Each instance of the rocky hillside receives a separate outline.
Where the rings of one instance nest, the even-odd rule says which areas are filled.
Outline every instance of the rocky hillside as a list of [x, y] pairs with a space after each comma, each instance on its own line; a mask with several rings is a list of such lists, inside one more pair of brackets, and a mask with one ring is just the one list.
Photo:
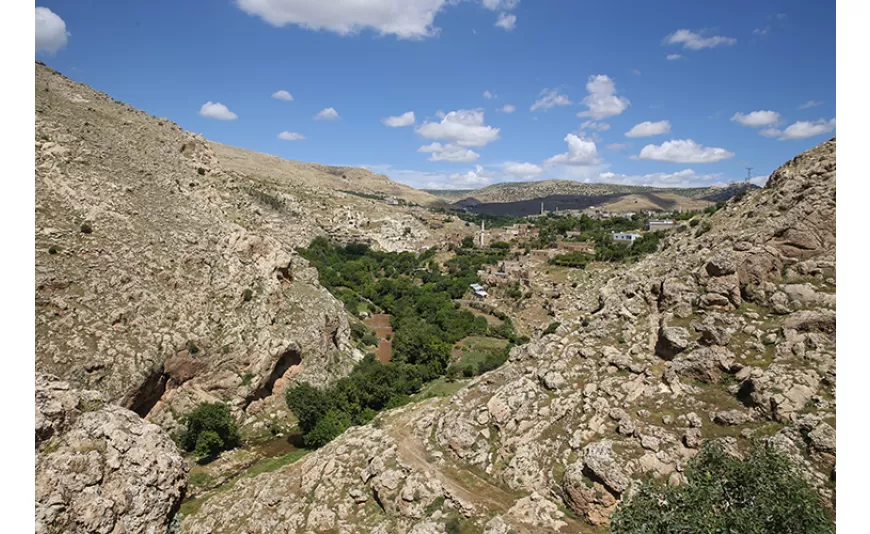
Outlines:
[[661, 188], [598, 183], [586, 183], [564, 180], [550, 180], [537, 182], [511, 182], [496, 184], [477, 190], [430, 190], [429, 192], [456, 206], [468, 209], [476, 213], [523, 216], [538, 213], [542, 201], [547, 211], [571, 209], [583, 209], [594, 206], [607, 211], [624, 212], [648, 210], [662, 211], [702, 209], [716, 202], [727, 200], [746, 187], [742, 186], [688, 188]]
[[[399, 194], [409, 189], [362, 170], [345, 170], [346, 178], [337, 177], [318, 166], [262, 159], [266, 156], [212, 144], [166, 120], [153, 117], [36, 64], [36, 239], [36, 368], [58, 376], [78, 387], [100, 391], [107, 399], [171, 430], [179, 417], [200, 402], [222, 400], [254, 419], [280, 395], [274, 395], [289, 379], [300, 378], [322, 384], [347, 372], [361, 355], [350, 352], [347, 318], [342, 305], [318, 284], [317, 274], [294, 250], [320, 234], [347, 241], [367, 240], [383, 250], [416, 250], [431, 237], [424, 215], [359, 194]], [[336, 179], [346, 192], [337, 191]]]
[[[717, 439], [739, 453], [752, 437], [769, 440], [796, 460], [829, 505], [833, 507], [836, 452], [836, 282], [835, 247], [836, 141], [832, 138], [775, 170], [766, 187], [724, 207], [700, 225], [668, 235], [660, 251], [611, 277], [574, 290], [595, 291], [596, 298], [567, 303], [556, 316], [562, 325], [552, 334], [513, 350], [508, 364], [475, 379], [449, 399], [432, 399], [382, 414], [367, 426], [354, 428], [300, 462], [240, 482], [206, 502], [197, 514], [182, 518], [181, 533], [368, 532], [440, 533], [456, 522], [487, 533], [595, 531], [593, 525], [605, 525], [617, 503], [647, 475], [682, 482], [684, 467], [704, 439]], [[557, 295], [571, 300], [571, 287]]]

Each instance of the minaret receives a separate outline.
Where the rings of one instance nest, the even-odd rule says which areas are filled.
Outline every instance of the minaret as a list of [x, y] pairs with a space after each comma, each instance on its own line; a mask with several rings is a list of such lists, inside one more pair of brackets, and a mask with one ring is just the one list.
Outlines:
[[485, 222], [483, 219], [481, 222], [481, 228], [479, 238], [479, 246], [482, 248], [486, 247], [485, 246]]
[[541, 208], [540, 215], [543, 216], [544, 214], [544, 203], [542, 200], [541, 204]]

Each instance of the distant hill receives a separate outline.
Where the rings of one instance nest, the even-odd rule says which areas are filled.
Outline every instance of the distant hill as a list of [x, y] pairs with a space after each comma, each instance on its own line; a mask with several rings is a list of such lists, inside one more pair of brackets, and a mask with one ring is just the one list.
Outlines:
[[[741, 185], [724, 187], [666, 188], [597, 183], [584, 183], [565, 180], [551, 180], [538, 182], [509, 182], [491, 185], [477, 190], [427, 190], [425, 191], [456, 206], [477, 213], [524, 216], [540, 212], [542, 201], [546, 211], [573, 209], [584, 209], [596, 206], [608, 211], [624, 212], [650, 210], [701, 209], [716, 202], [729, 199], [745, 187]], [[750, 185], [754, 190], [758, 186]]]

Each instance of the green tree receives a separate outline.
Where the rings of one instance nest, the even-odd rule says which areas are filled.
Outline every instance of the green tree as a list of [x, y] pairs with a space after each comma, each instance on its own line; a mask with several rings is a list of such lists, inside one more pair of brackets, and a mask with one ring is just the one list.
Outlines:
[[180, 444], [182, 448], [201, 457], [213, 456], [222, 450], [229, 450], [239, 445], [240, 437], [237, 424], [228, 406], [222, 403], [202, 403], [185, 418], [185, 429], [180, 436]]
[[306, 447], [314, 448], [318, 448], [326, 444], [342, 433], [351, 426], [350, 418], [347, 414], [337, 410], [331, 410], [325, 414], [323, 418], [319, 420], [315, 427], [309, 432], [304, 435], [304, 440]]
[[690, 462], [685, 473], [689, 483], [679, 486], [671, 486], [655, 481], [646, 482], [635, 495], [620, 504], [612, 517], [611, 532], [615, 534], [738, 533], [747, 534], [833, 534], [835, 530], [832, 519], [821, 503], [817, 493], [802, 476], [800, 470], [785, 456], [766, 445], [755, 445], [744, 459], [733, 457], [716, 444], [706, 443], [696, 458]]

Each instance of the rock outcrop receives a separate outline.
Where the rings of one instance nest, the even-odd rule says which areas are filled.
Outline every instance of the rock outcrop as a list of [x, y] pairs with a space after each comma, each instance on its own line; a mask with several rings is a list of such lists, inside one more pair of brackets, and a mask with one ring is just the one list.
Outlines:
[[71, 534], [160, 533], [166, 531], [183, 497], [188, 480], [188, 468], [174, 444], [160, 427], [143, 420], [133, 412], [111, 404], [99, 392], [78, 390], [50, 375], [38, 374], [36, 378], [36, 534]]

